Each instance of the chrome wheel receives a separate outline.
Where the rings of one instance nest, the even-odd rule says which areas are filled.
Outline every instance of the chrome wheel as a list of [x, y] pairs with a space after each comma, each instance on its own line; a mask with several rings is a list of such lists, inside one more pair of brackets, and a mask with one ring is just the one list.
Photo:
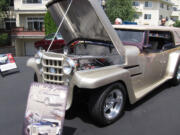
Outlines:
[[126, 89], [123, 84], [119, 83], [113, 83], [101, 89], [100, 89], [95, 93], [91, 95], [89, 102], [89, 112], [91, 116], [96, 122], [97, 125], [103, 126], [108, 125], [116, 121], [123, 115], [124, 109], [126, 102]]
[[106, 98], [104, 104], [104, 114], [105, 118], [110, 120], [116, 118], [119, 114], [121, 111], [123, 103], [123, 93], [118, 89], [114, 89], [116, 90], [111, 91]]
[[177, 77], [176, 75], [177, 80], [180, 80], [180, 66], [178, 66], [177, 73]]

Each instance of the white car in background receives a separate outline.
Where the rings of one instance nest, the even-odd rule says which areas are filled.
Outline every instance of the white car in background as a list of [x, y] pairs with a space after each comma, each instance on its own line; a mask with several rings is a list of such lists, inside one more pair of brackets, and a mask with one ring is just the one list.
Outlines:
[[27, 131], [29, 134], [30, 135], [60, 135], [61, 131], [61, 126], [60, 121], [52, 119], [47, 118], [49, 119], [44, 119], [38, 123], [34, 123], [30, 125], [27, 127]]

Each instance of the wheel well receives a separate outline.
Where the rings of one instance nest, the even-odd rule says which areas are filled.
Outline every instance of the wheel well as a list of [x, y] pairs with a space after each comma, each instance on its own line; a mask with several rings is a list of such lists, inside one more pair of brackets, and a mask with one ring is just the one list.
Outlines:
[[73, 91], [73, 103], [75, 98], [77, 100], [79, 101], [79, 100], [84, 98], [85, 100], [89, 100], [88, 99], [93, 92], [95, 92], [95, 90], [99, 89], [103, 89], [108, 86], [115, 83], [120, 83], [124, 86], [125, 90], [126, 93], [125, 93], [127, 97], [127, 102], [125, 103], [130, 104], [129, 96], [128, 93], [126, 85], [122, 80], [121, 80], [114, 82], [98, 88], [93, 89], [83, 88], [79, 88], [78, 86], [74, 86]]
[[127, 99], [126, 104], [130, 104], [129, 96], [126, 85], [122, 80], [120, 80], [116, 82], [113, 83], [120, 83], [125, 87], [126, 97], [127, 95], [126, 101]]

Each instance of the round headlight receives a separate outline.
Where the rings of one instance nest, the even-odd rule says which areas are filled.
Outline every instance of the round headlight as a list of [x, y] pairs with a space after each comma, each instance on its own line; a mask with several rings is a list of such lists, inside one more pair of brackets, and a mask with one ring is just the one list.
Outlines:
[[64, 74], [69, 75], [70, 75], [73, 70], [75, 66], [75, 64], [73, 60], [69, 58], [68, 58], [64, 61], [63, 66], [63, 70]]
[[36, 58], [36, 60], [35, 58], [36, 64], [41, 64], [41, 59], [40, 58]]
[[43, 57], [43, 53], [40, 51], [38, 51], [35, 56], [36, 61], [35, 59], [36, 63], [36, 64], [40, 64], [41, 62], [41, 58]]
[[40, 50], [39, 52], [38, 50], [37, 55], [39, 58], [42, 58], [43, 54]]

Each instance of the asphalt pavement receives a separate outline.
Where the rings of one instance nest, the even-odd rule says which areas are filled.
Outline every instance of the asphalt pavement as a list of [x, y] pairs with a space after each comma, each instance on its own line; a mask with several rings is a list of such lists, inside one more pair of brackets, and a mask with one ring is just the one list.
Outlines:
[[[64, 129], [64, 135], [179, 135], [180, 133], [180, 86], [172, 87], [167, 83], [165, 83], [139, 102], [134, 105], [129, 106], [126, 110], [122, 118], [115, 123], [109, 126], [105, 127], [99, 127], [94, 124], [88, 116], [86, 109], [84, 108], [77, 107], [76, 112], [73, 116], [65, 120]], [[12, 74], [4, 77], [0, 76], [0, 135], [21, 135], [23, 119], [26, 106], [27, 98], [30, 85], [33, 81], [33, 70], [27, 67], [26, 66], [27, 57], [20, 58], [15, 58], [20, 71], [19, 73]]]

